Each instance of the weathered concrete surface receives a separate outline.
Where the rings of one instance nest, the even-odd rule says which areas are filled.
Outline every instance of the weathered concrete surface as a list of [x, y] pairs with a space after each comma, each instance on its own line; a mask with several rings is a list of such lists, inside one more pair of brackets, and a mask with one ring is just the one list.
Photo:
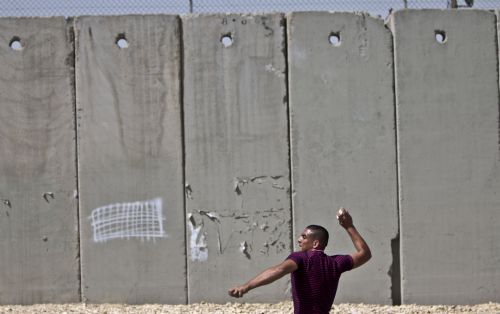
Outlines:
[[[402, 298], [404, 303], [433, 304], [469, 304], [499, 300], [500, 294], [500, 217], [498, 213], [500, 206], [500, 171], [498, 85], [495, 15], [491, 12], [470, 10], [464, 11], [396, 11], [391, 20], [395, 43], [396, 93], [400, 179], [400, 191], [402, 262]], [[445, 43], [437, 43], [434, 34], [445, 32]]]
[[[355, 225], [373, 250], [373, 258], [365, 267], [343, 275], [335, 302], [391, 303], [391, 278], [388, 274], [392, 265], [391, 240], [397, 236], [397, 206], [396, 159], [394, 126], [392, 41], [390, 31], [384, 27], [383, 21], [359, 14], [322, 12], [318, 13], [292, 13], [288, 19], [289, 71], [290, 103], [292, 138], [292, 153], [293, 201], [295, 234], [310, 224], [324, 225], [331, 233], [331, 240], [327, 251], [331, 254], [349, 254], [355, 251], [353, 244], [343, 228], [338, 225], [335, 212], [342, 206], [350, 209]], [[334, 46], [328, 41], [331, 34], [340, 35], [340, 45]]]
[[[173, 16], [120, 16], [116, 17], [84, 17], [76, 19], [77, 43], [77, 73], [78, 143], [79, 158], [83, 299], [90, 302], [162, 303], [186, 303], [185, 237], [183, 199], [181, 120], [180, 107], [180, 18]], [[117, 40], [124, 37], [128, 42], [128, 48], [119, 49]], [[103, 226], [108, 220], [108, 229], [94, 229], [98, 225]], [[115, 209], [101, 207], [118, 203]], [[94, 215], [100, 210], [102, 216]]]
[[[62, 18], [38, 19], [19, 18], [1, 18], [0, 23], [0, 251], [0, 304], [26, 304], [52, 302], [79, 302], [79, 279], [77, 201], [74, 196], [76, 181], [75, 144], [74, 140], [73, 61], [72, 38], [66, 21]], [[10, 48], [10, 42], [20, 40], [23, 49], [17, 51]]]
[[[289, 183], [286, 88], [285, 35], [284, 16], [277, 15], [239, 15], [187, 16], [183, 18], [185, 69], [184, 92], [187, 220], [189, 302], [209, 301], [214, 302], [225, 302], [230, 300], [226, 290], [234, 285], [243, 283], [265, 268], [283, 261], [291, 250], [290, 236], [291, 222]], [[284, 279], [269, 286], [250, 292], [244, 302], [264, 302], [288, 299], [288, 281]], [[229, 34], [233, 40], [232, 46], [224, 47], [221, 38]]]

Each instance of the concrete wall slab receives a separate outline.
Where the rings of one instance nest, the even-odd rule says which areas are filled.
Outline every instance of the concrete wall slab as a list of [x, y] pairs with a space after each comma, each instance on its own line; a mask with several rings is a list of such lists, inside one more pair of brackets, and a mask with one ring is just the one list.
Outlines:
[[392, 39], [382, 20], [361, 14], [320, 12], [322, 13], [292, 13], [288, 19], [288, 40], [289, 82], [292, 147], [293, 204], [295, 233], [300, 233], [308, 224], [321, 224], [331, 232], [331, 240], [326, 252], [330, 254], [349, 254], [355, 252], [352, 242], [343, 228], [338, 225], [335, 214], [341, 205], [348, 208], [352, 214], [355, 225], [371, 247], [373, 258], [366, 266], [343, 275], [335, 302], [392, 303], [390, 270], [393, 260], [390, 240], [396, 238], [398, 229], [397, 208], [396, 158], [394, 124]]
[[[285, 34], [284, 17], [279, 14], [266, 15], [227, 15], [187, 16], [183, 18], [184, 50], [184, 92], [187, 224], [189, 303], [204, 301], [217, 302], [236, 301], [227, 294], [228, 288], [246, 281], [265, 268], [281, 262], [287, 257], [291, 249], [290, 237], [291, 219], [289, 189], [289, 175], [286, 88]], [[250, 292], [244, 302], [268, 302], [289, 299], [287, 279]]]
[[[402, 297], [404, 303], [433, 304], [470, 304], [499, 300], [500, 278], [499, 264], [500, 248], [499, 208], [500, 174], [498, 73], [495, 14], [487, 11], [464, 10], [454, 11], [426, 10], [397, 11], [392, 17], [391, 24], [394, 34], [400, 189], [402, 264]], [[436, 41], [439, 36], [446, 36], [442, 42]]]
[[184, 226], [180, 89], [180, 19], [175, 16], [159, 16], [80, 17], [76, 21], [77, 43], [77, 79], [78, 143], [79, 161], [83, 298], [89, 302], [159, 303], [186, 303], [185, 231]]
[[78, 223], [76, 191], [76, 171], [74, 131], [73, 46], [72, 30], [63, 18], [1, 18], [0, 23], [0, 251], [0, 304], [62, 303], [79, 301], [79, 276]]

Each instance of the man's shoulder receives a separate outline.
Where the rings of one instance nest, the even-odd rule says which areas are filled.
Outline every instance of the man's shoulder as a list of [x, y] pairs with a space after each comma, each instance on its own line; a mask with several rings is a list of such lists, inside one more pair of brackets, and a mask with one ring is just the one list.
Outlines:
[[307, 252], [297, 251], [296, 252], [292, 252], [288, 257], [289, 258], [303, 258], [307, 257]]
[[351, 256], [349, 255], [333, 255], [329, 257], [343, 270], [341, 271], [347, 271], [352, 269], [353, 267], [353, 260]]
[[293, 252], [286, 258], [292, 260], [300, 267], [305, 259], [307, 259], [307, 252], [297, 251], [298, 252]]

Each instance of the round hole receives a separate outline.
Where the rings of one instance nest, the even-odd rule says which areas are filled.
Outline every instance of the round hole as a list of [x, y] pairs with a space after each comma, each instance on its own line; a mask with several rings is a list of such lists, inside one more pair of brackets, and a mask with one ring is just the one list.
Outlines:
[[232, 35], [223, 35], [221, 38], [221, 42], [223, 46], [227, 48], [228, 47], [229, 47], [233, 44], [233, 40], [231, 36]]
[[23, 48], [23, 46], [19, 37], [15, 36], [17, 37], [13, 37], [9, 44], [10, 48], [16, 51], [21, 51]]
[[334, 32], [329, 35], [329, 43], [334, 46], [340, 46], [341, 41], [340, 36], [340, 34]]
[[437, 42], [441, 44], [445, 43], [446, 39], [446, 35], [444, 31], [435, 31], [435, 38]]
[[116, 43], [120, 49], [128, 48], [129, 46], [129, 45], [128, 41], [124, 38], [119, 38], [121, 39], [118, 39]]

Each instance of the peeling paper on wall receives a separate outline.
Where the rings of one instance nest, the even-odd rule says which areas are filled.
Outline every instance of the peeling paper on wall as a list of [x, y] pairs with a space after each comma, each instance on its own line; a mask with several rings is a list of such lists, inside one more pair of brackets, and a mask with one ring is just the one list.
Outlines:
[[233, 189], [236, 194], [239, 195], [243, 194], [243, 187], [251, 183], [262, 184], [266, 182], [272, 181], [272, 187], [278, 189], [284, 190], [285, 186], [284, 177], [281, 175], [273, 175], [269, 176], [263, 175], [258, 176], [250, 177], [235, 177], [233, 181]]
[[200, 215], [205, 216], [211, 220], [211, 221], [216, 222], [220, 224], [220, 219], [219, 215], [215, 212], [210, 212], [203, 210], [199, 210], [197, 211]]
[[249, 252], [249, 247], [246, 241], [240, 243], [240, 247], [239, 249], [241, 253], [245, 255], [245, 258], [246, 256], [249, 260], [251, 258]]
[[190, 230], [190, 239], [191, 261], [206, 261], [208, 258], [208, 250], [206, 242], [206, 237], [201, 231], [203, 224], [197, 225], [192, 213], [189, 213], [187, 216], [188, 226]]

